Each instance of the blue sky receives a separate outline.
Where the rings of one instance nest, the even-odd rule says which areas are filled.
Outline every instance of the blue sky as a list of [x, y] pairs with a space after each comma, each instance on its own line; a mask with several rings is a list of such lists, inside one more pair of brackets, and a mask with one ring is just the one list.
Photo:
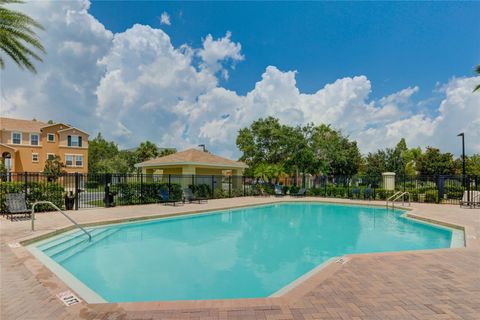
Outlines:
[[[232, 40], [241, 43], [246, 60], [237, 64], [228, 81], [221, 81], [223, 86], [243, 94], [252, 89], [267, 65], [275, 65], [281, 70], [298, 70], [297, 85], [302, 92], [313, 93], [324, 85], [346, 76], [365, 75], [374, 83], [372, 97], [377, 98], [416, 84], [422, 89], [416, 98], [427, 98], [437, 82], [444, 83], [454, 76], [471, 76], [480, 56], [480, 2], [461, 3], [457, 2], [313, 2], [304, 3], [292, 2], [275, 3], [261, 2], [167, 2], [93, 1], [90, 12], [109, 29], [115, 32], [122, 32], [137, 23], [163, 28], [170, 36], [175, 47], [185, 43], [195, 47], [200, 46], [202, 38], [211, 33], [214, 38], [223, 36], [227, 30], [232, 32]], [[160, 25], [159, 16], [164, 10], [170, 15], [171, 26]]]
[[3, 116], [67, 122], [88, 132], [93, 136], [99, 132], [123, 148], [131, 148], [148, 139], [162, 147], [174, 147], [180, 150], [204, 144], [215, 153], [233, 158], [240, 155], [235, 143], [238, 130], [263, 117], [274, 116], [287, 125], [329, 124], [357, 141], [362, 154], [393, 146], [403, 137], [411, 148], [433, 146], [459, 155], [458, 132], [466, 132], [467, 154], [480, 152], [480, 94], [471, 93], [480, 78], [473, 73], [474, 66], [480, 63], [480, 2], [197, 2], [129, 1], [43, 0], [13, 5], [39, 21], [46, 29], [38, 34], [48, 53], [35, 76], [8, 64], [2, 73], [1, 100]]

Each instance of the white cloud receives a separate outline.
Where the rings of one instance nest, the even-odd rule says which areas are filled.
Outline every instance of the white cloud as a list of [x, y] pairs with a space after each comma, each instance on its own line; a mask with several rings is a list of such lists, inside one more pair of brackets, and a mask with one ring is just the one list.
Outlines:
[[403, 136], [411, 146], [433, 145], [458, 154], [458, 132], [466, 132], [468, 153], [480, 151], [480, 94], [472, 94], [473, 85], [480, 82], [480, 78], [453, 78], [433, 93], [432, 101], [439, 101], [437, 109], [429, 113], [413, 112], [419, 105], [413, 98], [420, 88], [413, 86], [376, 100], [371, 99], [372, 84], [366, 76], [348, 77], [336, 80], [311, 94], [301, 93], [296, 82], [297, 71], [283, 71], [274, 66], [267, 67], [251, 91], [243, 96], [220, 86], [218, 77], [228, 78], [228, 71], [244, 59], [240, 43], [233, 42], [228, 31], [223, 38], [215, 39], [209, 34], [205, 38], [201, 48], [192, 48], [186, 45], [174, 48], [168, 35], [162, 30], [138, 24], [121, 33], [113, 34], [88, 13], [89, 2], [42, 2], [25, 3], [21, 8], [39, 20], [48, 30], [40, 35], [48, 51], [44, 64], [39, 64], [38, 76], [20, 71], [7, 62], [6, 70], [2, 72], [1, 113], [5, 115], [69, 122], [94, 134], [99, 130], [109, 139], [114, 139], [123, 146], [129, 147], [148, 139], [165, 146], [173, 146], [180, 149], [204, 143], [213, 151], [231, 157], [239, 156], [234, 143], [238, 130], [260, 117], [274, 116], [291, 125], [310, 123], [330, 123], [357, 140], [363, 152], [394, 145]]
[[207, 35], [203, 42], [203, 48], [198, 50], [197, 54], [203, 60], [202, 68], [209, 70], [214, 74], [221, 70], [223, 78], [228, 79], [229, 74], [227, 70], [223, 68], [223, 63], [227, 61], [232, 62], [238, 62], [244, 60], [244, 57], [241, 53], [241, 47], [240, 43], [235, 43], [231, 41], [231, 32], [227, 31], [226, 35], [222, 38], [214, 40], [211, 34]]
[[171, 25], [170, 16], [167, 12], [163, 12], [160, 17], [160, 24], [162, 25], [166, 25], [170, 26]]

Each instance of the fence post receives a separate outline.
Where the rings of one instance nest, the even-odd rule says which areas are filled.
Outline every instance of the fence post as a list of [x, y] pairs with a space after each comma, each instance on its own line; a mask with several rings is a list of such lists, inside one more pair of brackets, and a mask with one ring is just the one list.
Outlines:
[[171, 196], [171, 174], [169, 174], [168, 177], [168, 189], [169, 199]]
[[472, 205], [470, 201], [471, 200], [470, 197], [470, 187], [471, 189], [470, 180], [470, 176], [468, 175], [466, 175], [465, 179], [466, 183], [467, 195], [467, 202], [470, 206]]
[[192, 174], [192, 192], [194, 192], [195, 188], [195, 174]]
[[143, 173], [144, 172], [140, 173], [140, 200], [141, 204], [144, 204], [144, 200], [143, 193], [144, 195], [143, 188]]
[[28, 186], [27, 187], [28, 179], [28, 174], [26, 171], [24, 174], [24, 192], [25, 202], [27, 202], [27, 198]]
[[242, 180], [243, 192], [243, 196], [246, 196], [246, 191], [245, 180], [245, 176], [242, 176]]
[[232, 181], [232, 176], [229, 176], [229, 199], [231, 197], [231, 193]]
[[79, 208], [79, 177], [79, 173], [77, 172], [75, 172], [75, 210], [78, 210]]
[[211, 184], [211, 197], [213, 200], [214, 196], [214, 175], [212, 175]]

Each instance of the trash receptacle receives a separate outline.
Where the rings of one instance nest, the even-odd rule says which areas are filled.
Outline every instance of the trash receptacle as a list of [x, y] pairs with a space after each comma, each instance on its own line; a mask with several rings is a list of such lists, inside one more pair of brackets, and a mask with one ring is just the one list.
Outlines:
[[117, 193], [115, 192], [110, 191], [110, 184], [107, 184], [107, 186], [105, 189], [105, 197], [104, 201], [105, 203], [105, 207], [114, 207], [115, 205], [114, 198]]
[[66, 210], [73, 210], [75, 201], [75, 197], [72, 191], [68, 192], [70, 193], [65, 194], [64, 201], [65, 199], [65, 206]]

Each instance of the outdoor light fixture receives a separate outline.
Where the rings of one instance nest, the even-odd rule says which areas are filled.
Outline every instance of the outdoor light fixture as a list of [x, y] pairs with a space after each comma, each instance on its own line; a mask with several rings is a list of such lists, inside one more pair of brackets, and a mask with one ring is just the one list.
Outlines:
[[202, 147], [204, 153], [205, 151], [206, 153], [206, 148], [205, 144], [200, 144], [197, 146]]

